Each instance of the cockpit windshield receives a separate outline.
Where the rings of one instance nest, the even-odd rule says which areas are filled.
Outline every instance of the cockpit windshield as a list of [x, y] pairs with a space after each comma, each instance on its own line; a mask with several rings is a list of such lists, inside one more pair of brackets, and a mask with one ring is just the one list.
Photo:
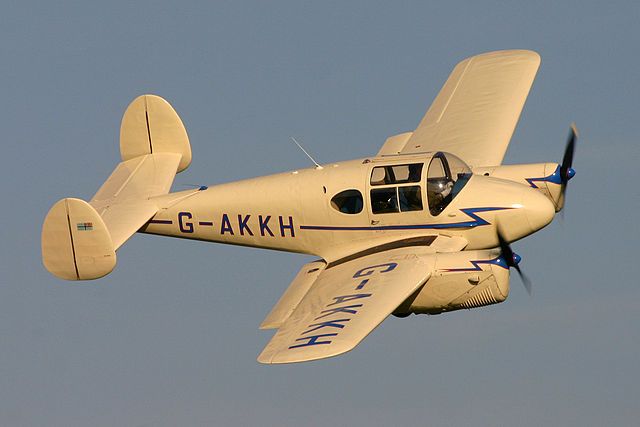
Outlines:
[[427, 175], [427, 193], [429, 208], [432, 215], [436, 216], [440, 214], [464, 187], [473, 174], [470, 169], [461, 159], [451, 154], [447, 153], [438, 152], [433, 157], [429, 165]]

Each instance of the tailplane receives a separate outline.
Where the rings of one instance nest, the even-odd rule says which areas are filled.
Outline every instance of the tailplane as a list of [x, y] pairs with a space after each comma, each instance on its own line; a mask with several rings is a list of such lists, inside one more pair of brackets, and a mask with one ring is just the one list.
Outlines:
[[49, 272], [57, 277], [68, 280], [86, 280], [100, 278], [112, 271], [116, 263], [116, 250], [156, 214], [159, 208], [153, 198], [168, 193], [176, 174], [187, 168], [191, 161], [191, 151], [187, 133], [178, 115], [167, 101], [155, 95], [142, 95], [131, 103], [123, 116], [120, 135], [120, 148], [122, 160], [90, 201], [71, 198], [62, 199], [53, 206], [45, 218], [42, 231], [42, 251], [43, 263]]

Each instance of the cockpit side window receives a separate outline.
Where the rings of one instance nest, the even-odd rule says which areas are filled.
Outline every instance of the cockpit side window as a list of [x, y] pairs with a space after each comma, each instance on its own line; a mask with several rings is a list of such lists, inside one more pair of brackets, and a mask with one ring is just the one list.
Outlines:
[[427, 197], [430, 213], [434, 216], [439, 215], [462, 189], [466, 184], [472, 175], [470, 168], [461, 160], [455, 156], [438, 152], [433, 157], [429, 165], [427, 173]]

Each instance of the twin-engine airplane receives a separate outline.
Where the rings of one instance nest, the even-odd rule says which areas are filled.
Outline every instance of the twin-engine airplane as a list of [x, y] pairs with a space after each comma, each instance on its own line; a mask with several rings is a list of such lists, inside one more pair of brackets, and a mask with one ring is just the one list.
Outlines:
[[509, 267], [518, 268], [520, 257], [512, 252], [508, 244], [544, 228], [563, 207], [565, 188], [574, 171], [571, 167], [576, 135], [573, 127], [562, 163], [500, 165], [540, 63], [539, 55], [529, 50], [496, 51], [468, 58], [457, 65], [415, 131], [389, 137], [375, 156], [169, 194], [174, 175], [185, 170], [191, 162], [191, 150], [185, 127], [172, 107], [163, 98], [143, 94], [129, 105], [122, 120], [120, 135], [121, 162], [89, 202], [73, 198], [62, 199], [49, 210], [42, 229], [42, 262], [53, 275], [66, 280], [98, 279], [114, 270], [117, 249], [136, 232], [310, 254], [321, 258], [304, 265], [259, 328], [278, 330], [257, 359], [267, 364], [309, 361], [334, 356], [351, 350], [389, 315], [434, 314], [504, 302], [509, 293]]

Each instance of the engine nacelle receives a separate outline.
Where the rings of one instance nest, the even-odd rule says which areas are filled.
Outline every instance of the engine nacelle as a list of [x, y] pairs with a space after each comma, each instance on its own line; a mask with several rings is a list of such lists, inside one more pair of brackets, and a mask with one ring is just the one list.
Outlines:
[[457, 253], [437, 254], [435, 271], [427, 282], [417, 293], [402, 304], [393, 314], [402, 317], [412, 313], [417, 314], [435, 314], [462, 309], [469, 309], [503, 302], [507, 298], [509, 291], [509, 270], [497, 249], [477, 251], [465, 251]]
[[539, 190], [553, 202], [557, 212], [562, 209], [561, 194], [561, 187], [560, 166], [556, 163], [539, 163], [535, 164], [528, 164], [506, 165], [491, 167], [481, 167], [472, 169], [474, 174], [489, 176], [516, 182], [526, 185]]

